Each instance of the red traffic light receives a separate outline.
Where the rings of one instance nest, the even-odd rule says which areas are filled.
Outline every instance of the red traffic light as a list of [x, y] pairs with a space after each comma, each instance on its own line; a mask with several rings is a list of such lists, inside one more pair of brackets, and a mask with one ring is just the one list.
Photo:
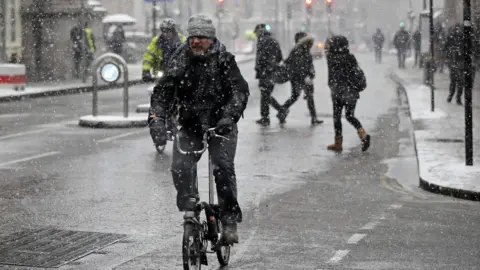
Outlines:
[[312, 4], [312, 0], [305, 0], [306, 5], [311, 5]]
[[217, 0], [218, 3], [223, 3], [225, 1], [223, 0]]
[[333, 2], [333, 0], [326, 0], [327, 5], [328, 4], [332, 4]]

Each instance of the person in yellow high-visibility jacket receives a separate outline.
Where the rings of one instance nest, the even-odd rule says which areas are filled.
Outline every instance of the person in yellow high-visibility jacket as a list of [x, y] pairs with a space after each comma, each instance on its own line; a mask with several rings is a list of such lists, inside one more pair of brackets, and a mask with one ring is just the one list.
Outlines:
[[94, 58], [94, 56], [96, 49], [95, 38], [93, 32], [93, 30], [89, 27], [88, 22], [85, 22], [84, 29], [84, 40], [86, 45], [85, 49], [85, 53], [86, 67], [89, 68]]
[[152, 76], [152, 70], [155, 75], [158, 71], [162, 71], [164, 67], [169, 60], [171, 56], [175, 51], [182, 43], [186, 41], [186, 37], [178, 33], [176, 27], [176, 22], [172, 19], [169, 18], [164, 20], [161, 24], [160, 29], [161, 33], [153, 38], [148, 46], [146, 51], [144, 55], [142, 67], [142, 77], [143, 81], [147, 82], [151, 82], [154, 80]]

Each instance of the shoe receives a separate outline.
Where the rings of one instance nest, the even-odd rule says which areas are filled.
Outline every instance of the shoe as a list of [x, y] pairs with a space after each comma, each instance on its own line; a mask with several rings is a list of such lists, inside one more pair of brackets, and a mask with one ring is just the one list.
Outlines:
[[282, 111], [281, 109], [277, 114], [277, 117], [279, 120], [280, 125], [284, 125], [286, 122], [286, 118], [289, 112], [289, 109], [287, 108], [282, 107]]
[[268, 118], [262, 118], [258, 120], [257, 119], [256, 123], [265, 127], [270, 125], [270, 119]]
[[227, 245], [227, 246], [239, 243], [239, 239], [237, 231], [237, 223], [229, 223], [223, 225], [223, 230], [219, 240], [218, 241], [216, 245], [216, 250], [219, 246], [223, 246]]
[[371, 139], [370, 135], [366, 134], [365, 130], [363, 128], [359, 128], [358, 131], [358, 135], [360, 138], [362, 147], [362, 151], [365, 152], [370, 146], [370, 139]]
[[339, 152], [343, 150], [342, 144], [343, 142], [343, 137], [341, 136], [337, 136], [336, 135], [334, 144], [328, 145], [327, 148], [329, 150]]
[[323, 123], [324, 122], [323, 120], [313, 119], [311, 121], [311, 126], [315, 126]]
[[457, 102], [456, 100], [457, 105], [463, 105], [462, 101], [460, 100], [462, 99], [457, 99]]
[[447, 98], [447, 102], [450, 103], [452, 100], [453, 96], [448, 96]]

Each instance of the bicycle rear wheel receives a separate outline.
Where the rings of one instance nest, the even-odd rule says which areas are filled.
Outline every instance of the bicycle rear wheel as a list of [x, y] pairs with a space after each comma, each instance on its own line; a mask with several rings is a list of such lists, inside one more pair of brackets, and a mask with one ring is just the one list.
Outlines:
[[[216, 251], [217, 258], [221, 266], [226, 266], [229, 264], [230, 254], [230, 246], [220, 246]], [[219, 238], [220, 240], [220, 236], [223, 231], [223, 227], [220, 221], [218, 219], [217, 222], [217, 226], [219, 234], [218, 240]]]
[[189, 223], [184, 224], [184, 232], [182, 244], [182, 248], [183, 266], [184, 270], [201, 270], [201, 245], [199, 237], [199, 233], [195, 224]]

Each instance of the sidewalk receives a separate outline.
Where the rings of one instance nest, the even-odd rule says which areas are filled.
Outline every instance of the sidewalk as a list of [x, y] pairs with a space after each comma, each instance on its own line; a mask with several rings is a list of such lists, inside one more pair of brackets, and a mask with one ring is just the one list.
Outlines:
[[[74, 94], [81, 92], [92, 92], [92, 81], [90, 77], [85, 84], [80, 80], [74, 80], [44, 83], [36, 83], [28, 84], [24, 91], [6, 90], [0, 90], [0, 102], [5, 101], [19, 100], [25, 98], [32, 98], [50, 96]], [[142, 72], [141, 69], [141, 64], [128, 64], [129, 72], [129, 85], [134, 85], [143, 83], [141, 79]], [[108, 85], [99, 78], [99, 90], [104, 90], [122, 87], [123, 83], [123, 77], [117, 83], [112, 85]], [[246, 55], [240, 54], [235, 57], [238, 64], [248, 62], [254, 60], [255, 55]]]
[[473, 92], [473, 129], [474, 151], [474, 166], [465, 166], [465, 128], [464, 107], [456, 104], [455, 99], [450, 103], [446, 102], [449, 84], [448, 71], [443, 74], [435, 73], [435, 111], [431, 113], [431, 102], [430, 87], [422, 85], [423, 74], [420, 69], [414, 69], [409, 66], [406, 70], [394, 69], [391, 75], [393, 80], [404, 88], [407, 96], [414, 128], [414, 134], [420, 176], [420, 186], [427, 190], [464, 199], [480, 200], [480, 136], [480, 100], [479, 96], [480, 90], [476, 86]]

